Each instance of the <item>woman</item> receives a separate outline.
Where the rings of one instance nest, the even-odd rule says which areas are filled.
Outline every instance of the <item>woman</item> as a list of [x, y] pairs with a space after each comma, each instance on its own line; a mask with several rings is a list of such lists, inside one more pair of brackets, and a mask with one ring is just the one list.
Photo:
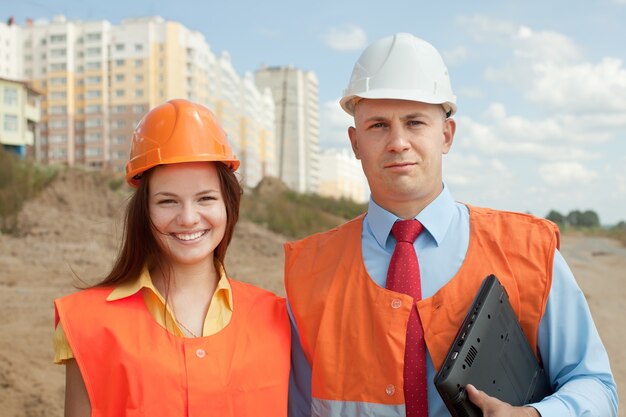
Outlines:
[[66, 363], [66, 416], [286, 416], [289, 369], [290, 328], [284, 300], [267, 291], [228, 279], [223, 268], [224, 260], [238, 217], [241, 189], [234, 172], [239, 165], [220, 126], [207, 108], [184, 100], [172, 100], [148, 112], [135, 130], [126, 175], [127, 182], [136, 189], [127, 207], [123, 244], [113, 269], [101, 283], [89, 289], [55, 300], [55, 363]]

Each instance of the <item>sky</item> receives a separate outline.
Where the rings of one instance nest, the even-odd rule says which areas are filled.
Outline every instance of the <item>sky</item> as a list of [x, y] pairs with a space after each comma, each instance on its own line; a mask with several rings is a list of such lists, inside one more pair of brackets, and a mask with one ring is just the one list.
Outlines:
[[239, 75], [257, 70], [260, 66], [289, 65], [316, 73], [319, 83], [321, 147], [350, 149], [346, 131], [353, 121], [337, 105], [362, 50], [373, 41], [397, 32], [409, 32], [430, 42], [440, 51], [448, 67], [458, 106], [456, 134], [451, 152], [444, 156], [444, 180], [457, 200], [476, 205], [546, 216], [551, 209], [566, 214], [573, 210], [595, 210], [603, 224], [610, 225], [626, 219], [626, 46], [626, 0], [498, 0], [450, 0], [446, 2], [383, 0], [256, 1], [238, 0], [193, 2], [188, 0], [152, 1], [0, 0], [0, 19], [13, 16], [21, 26], [26, 18], [39, 19], [61, 14], [72, 20], [107, 20], [115, 24], [128, 17], [160, 16], [202, 33], [215, 54], [227, 51]]

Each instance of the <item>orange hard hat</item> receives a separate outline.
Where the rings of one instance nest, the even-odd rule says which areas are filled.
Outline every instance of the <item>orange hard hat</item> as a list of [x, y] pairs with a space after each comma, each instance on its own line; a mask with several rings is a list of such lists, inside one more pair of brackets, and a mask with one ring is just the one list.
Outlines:
[[188, 162], [211, 161], [218, 161], [224, 163], [234, 171], [239, 167], [240, 162], [233, 153], [228, 143], [226, 134], [221, 127], [212, 112], [204, 106], [182, 99], [175, 99], [167, 102], [153, 109], [146, 114], [135, 129], [131, 142], [130, 160], [126, 166], [126, 181], [133, 187], [139, 186], [142, 173], [149, 169], [158, 165]]

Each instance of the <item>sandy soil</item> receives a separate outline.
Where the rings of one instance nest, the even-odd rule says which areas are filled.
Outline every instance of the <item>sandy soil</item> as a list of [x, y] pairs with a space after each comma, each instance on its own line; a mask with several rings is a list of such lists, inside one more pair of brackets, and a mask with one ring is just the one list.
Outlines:
[[[38, 199], [27, 204], [19, 217], [23, 235], [19, 237], [0, 235], [0, 372], [0, 416], [59, 417], [63, 415], [64, 368], [52, 364], [53, 299], [73, 291], [78, 279], [92, 283], [109, 269], [119, 241], [119, 221], [124, 200], [109, 190], [98, 176], [65, 171]], [[623, 300], [626, 296], [626, 249], [610, 239], [567, 236], [563, 240], [562, 250], [588, 299], [600, 333], [610, 354], [612, 366], [620, 388], [620, 398], [626, 398], [623, 386], [626, 381], [626, 353], [622, 347], [626, 335], [621, 329], [620, 317], [624, 313]], [[227, 269], [232, 277], [258, 285], [284, 295], [282, 281], [283, 246], [284, 238], [248, 222], [240, 222], [227, 258]], [[622, 410], [620, 417], [626, 417], [626, 413]]]

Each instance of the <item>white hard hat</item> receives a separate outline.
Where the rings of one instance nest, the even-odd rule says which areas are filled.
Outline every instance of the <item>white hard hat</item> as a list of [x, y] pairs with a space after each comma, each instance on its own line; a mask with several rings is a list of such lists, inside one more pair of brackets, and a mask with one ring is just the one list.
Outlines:
[[452, 91], [447, 69], [440, 54], [431, 44], [408, 33], [399, 33], [374, 42], [366, 49], [355, 64], [348, 86], [344, 91], [344, 95], [340, 102], [341, 107], [350, 115], [354, 115], [354, 107], [359, 98], [378, 99], [397, 99], [415, 101], [434, 104], [441, 104], [450, 117], [456, 112], [456, 97]]

